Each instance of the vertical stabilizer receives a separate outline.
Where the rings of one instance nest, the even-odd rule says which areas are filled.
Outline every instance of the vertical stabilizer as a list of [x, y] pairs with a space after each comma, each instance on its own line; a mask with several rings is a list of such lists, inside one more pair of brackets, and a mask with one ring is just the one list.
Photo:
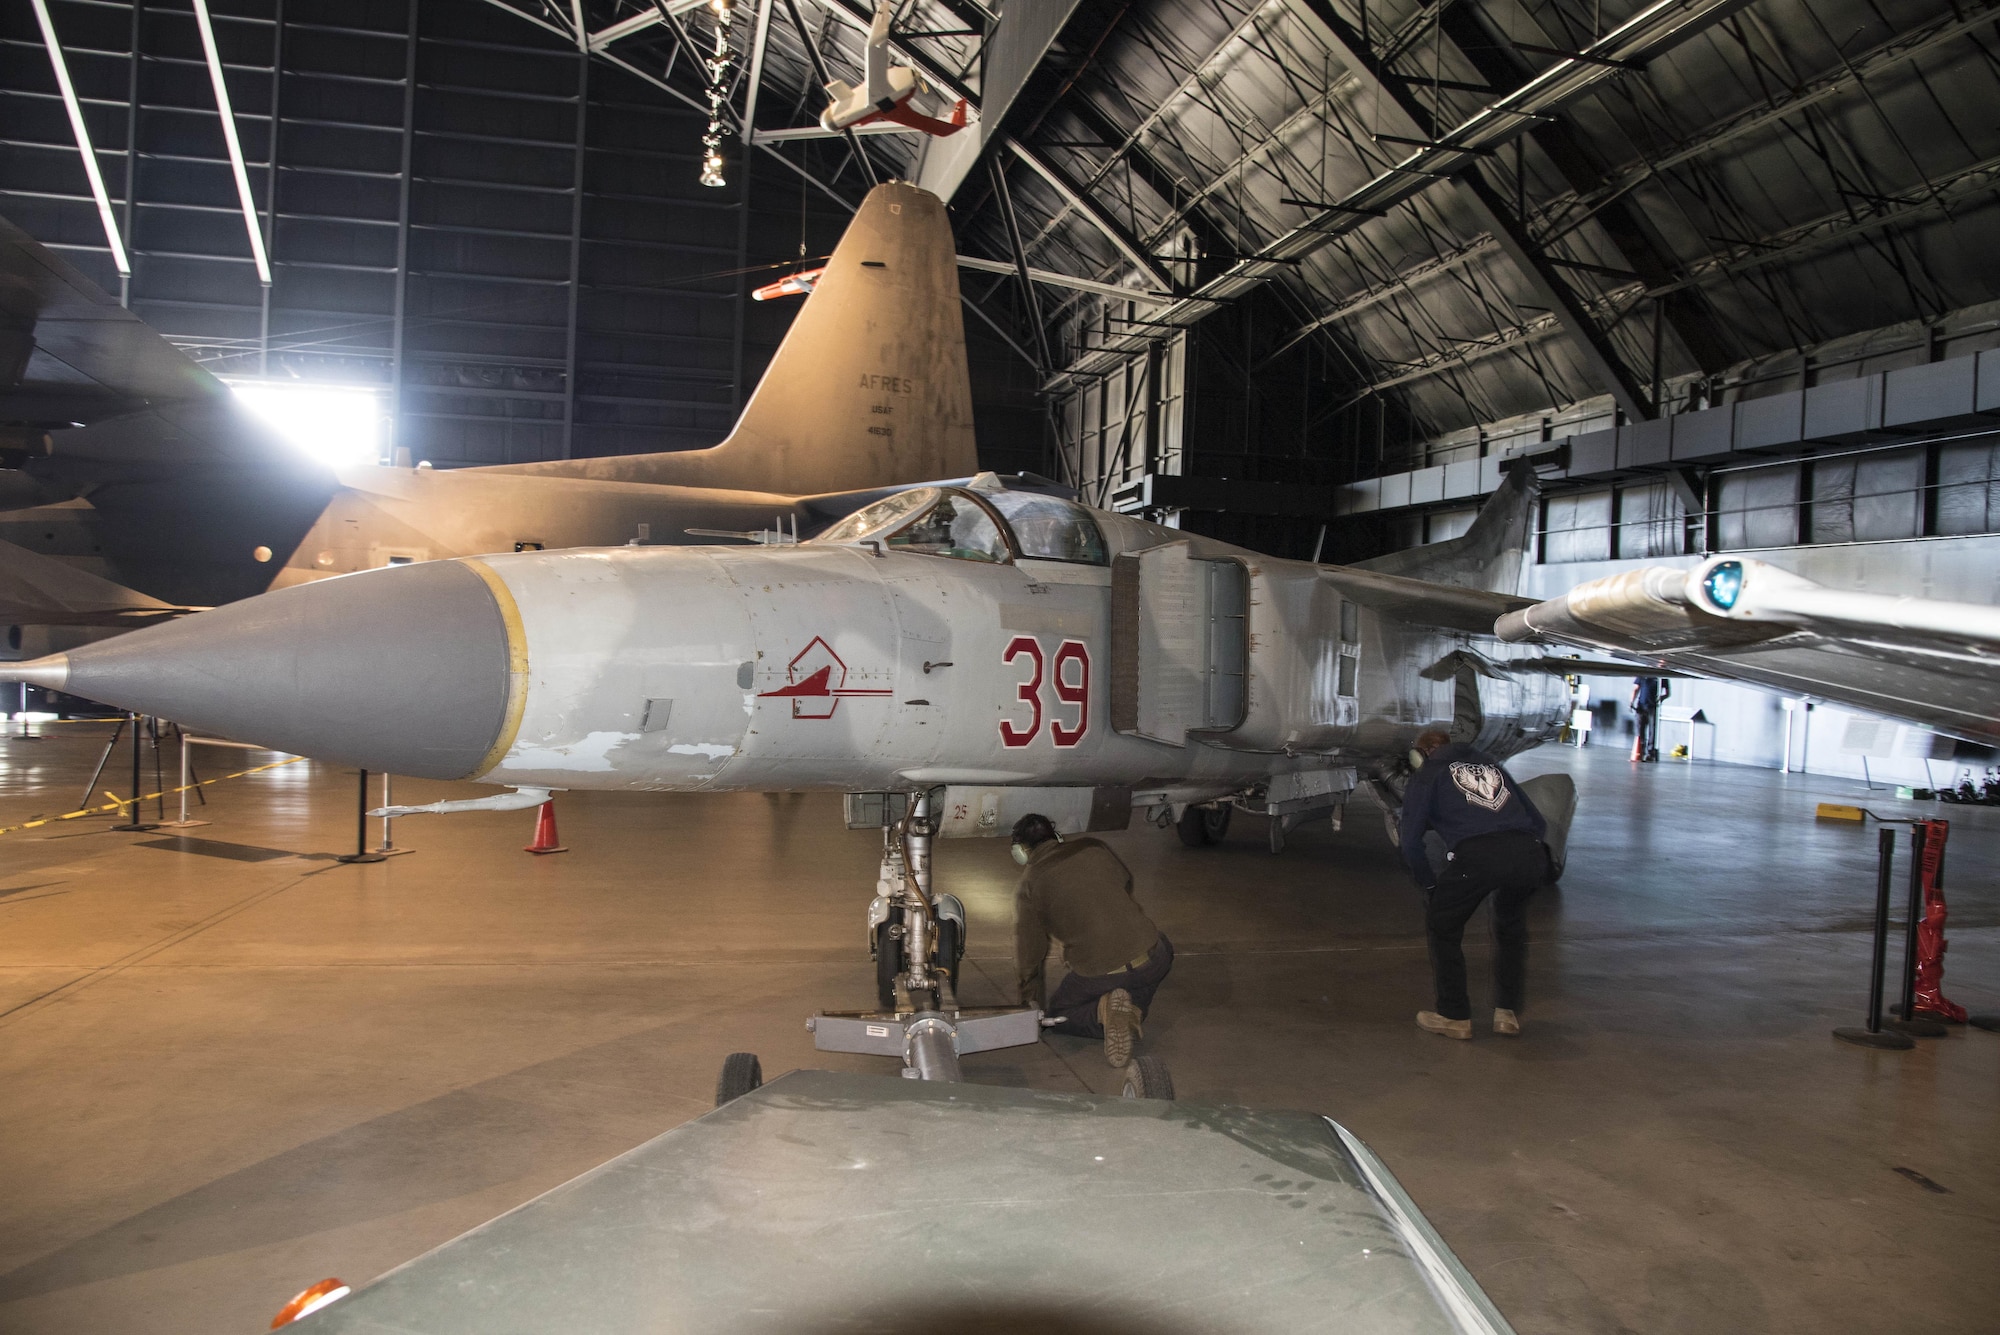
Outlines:
[[1408, 549], [1358, 563], [1360, 568], [1438, 583], [1514, 594], [1519, 592], [1539, 491], [1532, 467], [1523, 462], [1512, 465], [1499, 488], [1485, 503], [1470, 529], [1459, 538]]
[[728, 439], [709, 449], [508, 466], [494, 471], [804, 494], [833, 492], [968, 475], [977, 471], [955, 243], [944, 205], [935, 195], [899, 181], [869, 191]]

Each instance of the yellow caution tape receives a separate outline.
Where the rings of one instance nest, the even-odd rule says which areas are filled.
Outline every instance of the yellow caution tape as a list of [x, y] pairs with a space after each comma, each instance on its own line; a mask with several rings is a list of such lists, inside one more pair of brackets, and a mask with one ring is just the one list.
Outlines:
[[[0, 827], [0, 836], [65, 821], [121, 810], [132, 803], [119, 799], [108, 790], [104, 790], [106, 796], [115, 799], [108, 804], [35, 820], [11, 827]], [[168, 796], [300, 762], [306, 757], [295, 756], [288, 759], [259, 766], [214, 778], [141, 796], [136, 800], [141, 804]]]

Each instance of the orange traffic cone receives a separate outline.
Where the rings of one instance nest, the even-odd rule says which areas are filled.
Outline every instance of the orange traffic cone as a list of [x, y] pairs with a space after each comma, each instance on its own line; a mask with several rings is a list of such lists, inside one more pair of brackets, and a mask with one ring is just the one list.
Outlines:
[[570, 851], [565, 847], [560, 845], [552, 798], [539, 806], [536, 828], [533, 841], [524, 851], [534, 854], [549, 854]]

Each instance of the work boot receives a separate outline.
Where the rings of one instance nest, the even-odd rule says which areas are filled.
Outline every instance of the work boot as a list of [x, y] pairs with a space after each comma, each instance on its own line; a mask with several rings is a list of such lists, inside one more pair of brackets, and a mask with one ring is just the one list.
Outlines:
[[1416, 1022], [1420, 1028], [1444, 1037], [1468, 1041], [1473, 1034], [1470, 1019], [1454, 1020], [1432, 1011], [1420, 1011], [1416, 1017]]
[[1130, 1060], [1134, 1040], [1141, 1035], [1142, 1019], [1140, 1011], [1127, 990], [1118, 988], [1100, 997], [1098, 1004], [1098, 1019], [1104, 1034], [1104, 1052], [1107, 1063], [1114, 1069], [1123, 1069]]
[[1521, 1023], [1515, 1011], [1504, 1008], [1496, 1008], [1493, 1017], [1493, 1029], [1496, 1034], [1507, 1035], [1518, 1035], [1521, 1031]]

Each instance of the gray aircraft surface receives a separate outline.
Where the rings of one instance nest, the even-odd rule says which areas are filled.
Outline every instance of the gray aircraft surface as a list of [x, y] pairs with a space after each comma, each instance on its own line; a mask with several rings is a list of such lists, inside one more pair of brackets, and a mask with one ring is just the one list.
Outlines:
[[897, 486], [976, 472], [955, 248], [944, 206], [935, 196], [898, 182], [877, 187], [864, 201], [729, 437], [710, 449], [452, 470], [378, 466], [326, 469], [280, 438], [217, 380], [47, 249], [0, 220], [0, 538], [134, 592], [123, 600], [98, 596], [94, 623], [65, 583], [45, 584], [48, 567], [0, 559], [0, 623], [127, 626], [160, 606], [207, 606], [355, 570], [484, 552], [697, 540], [687, 532], [814, 529]]

